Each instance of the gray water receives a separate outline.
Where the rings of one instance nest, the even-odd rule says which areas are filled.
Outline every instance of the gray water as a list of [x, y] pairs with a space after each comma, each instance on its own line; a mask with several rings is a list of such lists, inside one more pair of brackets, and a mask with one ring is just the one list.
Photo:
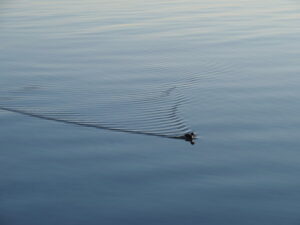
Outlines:
[[[300, 103], [300, 3], [291, 0], [241, 1], [234, 0], [200, 1], [133, 1], [26, 0], [22, 1], [0, 1], [0, 125], [0, 225], [27, 225], [140, 224], [205, 225], [234, 224], [291, 225], [300, 223], [300, 138]], [[193, 130], [198, 136], [195, 146], [175, 138]]]

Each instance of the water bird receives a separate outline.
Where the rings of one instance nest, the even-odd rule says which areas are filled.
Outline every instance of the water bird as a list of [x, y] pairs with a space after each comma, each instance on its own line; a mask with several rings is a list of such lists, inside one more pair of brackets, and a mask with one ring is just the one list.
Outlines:
[[188, 142], [190, 142], [193, 146], [195, 143], [195, 139], [197, 139], [196, 134], [193, 132], [187, 132], [189, 133], [185, 133], [183, 136], [179, 136], [178, 138], [183, 139]]

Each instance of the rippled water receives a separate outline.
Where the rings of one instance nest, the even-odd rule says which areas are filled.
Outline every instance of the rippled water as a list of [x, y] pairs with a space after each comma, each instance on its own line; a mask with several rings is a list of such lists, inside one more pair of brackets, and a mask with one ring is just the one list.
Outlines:
[[[296, 1], [222, 1], [124, 1], [41, 1], [27, 0], [23, 1], [1, 1], [0, 6], [0, 128], [0, 223], [5, 225], [66, 224], [206, 224], [298, 224], [300, 220], [300, 165], [299, 141], [300, 121], [300, 63], [300, 4]], [[191, 145], [185, 141], [162, 137], [180, 137], [190, 131], [196, 132], [198, 137], [196, 145]]]

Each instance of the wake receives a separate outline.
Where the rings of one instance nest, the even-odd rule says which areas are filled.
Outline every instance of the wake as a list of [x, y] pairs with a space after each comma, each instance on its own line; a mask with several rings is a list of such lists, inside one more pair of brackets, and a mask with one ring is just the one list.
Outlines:
[[67, 89], [63, 90], [55, 86], [49, 86], [45, 88], [39, 85], [30, 85], [17, 90], [5, 92], [0, 99], [0, 110], [3, 110], [28, 116], [46, 120], [86, 127], [95, 128], [118, 132], [153, 136], [174, 139], [181, 139], [189, 142], [193, 145], [196, 137], [179, 114], [179, 109], [186, 101], [176, 86], [169, 88], [158, 89], [148, 92], [144, 91], [142, 94], [130, 93], [110, 94], [93, 90], [75, 89], [77, 90]]

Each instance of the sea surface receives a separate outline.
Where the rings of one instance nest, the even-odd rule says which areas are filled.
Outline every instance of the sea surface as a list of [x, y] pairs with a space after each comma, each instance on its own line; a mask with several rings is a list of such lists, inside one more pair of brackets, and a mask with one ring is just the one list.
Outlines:
[[[214, 0], [176, 0], [172, 1], [160, 0], [147, 1], [129, 0], [43, 0], [1, 0], [0, 8], [0, 225], [172, 225], [300, 225], [300, 2], [292, 0]], [[195, 132], [197, 136], [196, 144], [192, 145], [181, 138], [188, 132]]]

